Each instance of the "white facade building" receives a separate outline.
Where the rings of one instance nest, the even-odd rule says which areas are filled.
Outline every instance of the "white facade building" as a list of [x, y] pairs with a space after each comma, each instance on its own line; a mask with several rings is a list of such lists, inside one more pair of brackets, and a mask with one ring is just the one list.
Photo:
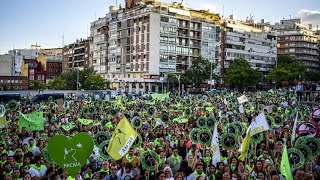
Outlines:
[[223, 29], [223, 47], [222, 45], [223, 53], [223, 59], [222, 68], [228, 69], [231, 61], [238, 58], [242, 58], [246, 60], [250, 63], [252, 68], [257, 69], [262, 72], [267, 72], [271, 70], [276, 64], [277, 54], [277, 42], [276, 33], [272, 31], [269, 27], [265, 26], [260, 26], [251, 22], [243, 22], [237, 21], [230, 19], [228, 19], [223, 22], [224, 31]]

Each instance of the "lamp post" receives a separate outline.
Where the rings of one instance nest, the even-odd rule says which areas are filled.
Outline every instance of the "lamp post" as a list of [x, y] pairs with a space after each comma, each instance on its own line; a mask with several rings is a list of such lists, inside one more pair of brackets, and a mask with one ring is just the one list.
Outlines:
[[160, 77], [160, 80], [162, 84], [162, 95], [164, 92], [164, 86], [163, 85], [164, 81], [164, 77]]

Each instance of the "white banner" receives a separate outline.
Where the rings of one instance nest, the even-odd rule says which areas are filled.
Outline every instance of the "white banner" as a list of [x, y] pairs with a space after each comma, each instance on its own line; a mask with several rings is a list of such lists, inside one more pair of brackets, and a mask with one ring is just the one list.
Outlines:
[[248, 102], [248, 100], [246, 96], [244, 95], [241, 96], [237, 98], [237, 99], [240, 105], [241, 104], [247, 102]]
[[252, 136], [259, 133], [264, 131], [269, 130], [269, 126], [266, 118], [264, 113], [260, 113], [251, 123], [250, 125], [251, 131], [251, 136]]

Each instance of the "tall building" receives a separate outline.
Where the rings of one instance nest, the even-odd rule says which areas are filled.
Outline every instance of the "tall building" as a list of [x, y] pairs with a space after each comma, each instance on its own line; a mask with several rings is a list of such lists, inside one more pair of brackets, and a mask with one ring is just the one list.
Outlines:
[[11, 55], [7, 55], [7, 54], [5, 55], [0, 55], [0, 76], [13, 76], [13, 59]]
[[278, 54], [284, 54], [293, 55], [297, 61], [306, 65], [309, 70], [313, 71], [319, 69], [319, 58], [318, 60], [319, 52], [319, 48], [317, 40], [317, 36], [315, 34], [312, 30], [312, 25], [309, 25], [309, 27], [302, 25], [301, 19], [293, 19], [285, 20], [285, 19], [273, 25], [273, 29], [277, 31], [278, 49]]
[[85, 66], [86, 67], [90, 66], [89, 62], [90, 50], [90, 38], [88, 39], [82, 39], [78, 40], [74, 43], [68, 45], [62, 48], [62, 70], [65, 71], [69, 69], [76, 68], [80, 70], [83, 70]]
[[240, 21], [234, 20], [232, 16], [228, 19], [223, 19], [222, 22], [223, 31], [222, 32], [222, 62], [221, 64], [222, 70], [229, 69], [230, 61], [238, 58], [242, 58], [247, 60], [250, 64], [252, 68], [257, 69], [262, 72], [266, 72], [270, 71], [274, 67], [276, 63], [277, 53], [277, 46], [276, 33], [269, 28], [262, 20], [262, 23], [254, 23], [253, 20]]
[[[91, 51], [92, 57], [92, 64], [97, 72], [107, 79], [111, 81], [113, 88], [125, 90], [128, 92], [146, 92], [150, 91], [157, 92], [161, 84], [160, 77], [165, 76], [170, 73], [184, 73], [192, 63], [195, 58], [203, 57], [220, 66], [220, 40], [221, 36], [219, 23], [220, 19], [219, 15], [203, 10], [195, 10], [190, 8], [184, 3], [176, 3], [170, 4], [158, 2], [151, 0], [126, 0], [126, 8], [110, 7], [110, 11], [106, 16], [91, 23], [91, 28], [92, 46]], [[216, 69], [215, 73], [219, 73], [219, 68]]]
[[10, 50], [8, 54], [12, 56], [13, 60], [12, 73], [13, 76], [20, 76], [21, 74], [21, 70], [22, 66], [23, 58], [37, 58], [40, 53], [40, 46], [36, 45], [32, 45], [30, 49], [16, 49]]

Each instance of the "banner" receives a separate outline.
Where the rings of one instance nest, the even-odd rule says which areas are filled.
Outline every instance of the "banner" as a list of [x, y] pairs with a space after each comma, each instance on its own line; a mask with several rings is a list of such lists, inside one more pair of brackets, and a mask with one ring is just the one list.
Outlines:
[[107, 151], [110, 156], [114, 159], [117, 160], [121, 159], [124, 155], [126, 155], [129, 150], [136, 139], [137, 137], [137, 133], [131, 125], [125, 116], [122, 116], [122, 117], [114, 131], [109, 145]]
[[166, 94], [151, 94], [152, 98], [156, 100], [163, 100], [167, 98], [169, 98], [169, 94], [168, 93]]
[[25, 128], [30, 131], [40, 130], [44, 130], [43, 113], [43, 111], [39, 111], [29, 114], [24, 114], [20, 112], [19, 113], [19, 129], [20, 131], [23, 127], [27, 127]]
[[211, 143], [212, 158], [212, 162], [211, 163], [217, 167], [217, 163], [220, 162], [220, 157], [219, 140], [218, 135], [217, 124], [215, 124], [215, 125], [212, 138]]
[[241, 96], [237, 98], [237, 99], [240, 105], [241, 104], [247, 102], [248, 102], [248, 100], [246, 96], [244, 95]]
[[269, 130], [269, 126], [266, 118], [264, 114], [265, 113], [260, 113], [251, 123], [249, 127], [251, 128], [250, 132], [252, 136], [259, 133], [264, 131]]

